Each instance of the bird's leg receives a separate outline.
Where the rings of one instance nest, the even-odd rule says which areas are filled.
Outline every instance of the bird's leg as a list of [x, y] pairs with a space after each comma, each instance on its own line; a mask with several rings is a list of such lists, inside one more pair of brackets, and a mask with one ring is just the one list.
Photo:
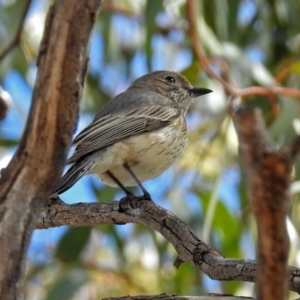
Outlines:
[[132, 197], [135, 195], [125, 187], [115, 176], [112, 172], [108, 171], [106, 172], [111, 179], [125, 192], [128, 197]]
[[152, 200], [151, 197], [150, 193], [144, 188], [142, 184], [133, 172], [127, 163], [124, 163], [123, 166], [126, 170], [133, 178], [136, 182], [142, 191], [144, 195], [143, 199], [148, 200]]
[[[126, 205], [128, 199], [129, 201], [131, 209], [132, 208], [136, 208], [132, 201], [133, 201], [134, 198], [139, 198], [134, 196], [134, 194], [126, 188], [112, 172], [108, 171], [106, 172], [111, 179], [126, 193], [126, 197], [122, 198], [119, 203], [119, 211], [122, 212], [126, 212]], [[124, 207], [125, 205], [125, 209]]]

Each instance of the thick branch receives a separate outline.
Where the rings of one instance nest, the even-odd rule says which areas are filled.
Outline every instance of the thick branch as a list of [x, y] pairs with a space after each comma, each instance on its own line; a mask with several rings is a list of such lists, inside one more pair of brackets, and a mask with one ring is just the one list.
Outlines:
[[24, 259], [30, 235], [35, 226], [37, 217], [47, 201], [47, 196], [52, 193], [60, 176], [75, 127], [78, 111], [78, 105], [81, 95], [87, 59], [87, 47], [96, 12], [102, 0], [88, 0], [83, 2], [74, 0], [58, 0], [48, 14], [43, 40], [40, 49], [39, 68], [34, 90], [32, 105], [24, 133], [19, 148], [5, 171], [1, 172], [0, 191], [0, 243], [1, 247], [0, 268], [0, 298], [8, 300], [13, 299], [23, 299], [22, 294], [24, 266]]
[[[173, 214], [150, 201], [145, 201], [137, 200], [133, 209], [129, 202], [122, 202], [122, 213], [119, 209], [119, 202], [101, 203], [80, 203], [69, 205], [59, 201], [57, 204], [52, 204], [42, 211], [37, 224], [37, 228], [44, 228], [55, 227], [63, 225], [78, 226], [90, 226], [104, 224], [124, 224], [133, 222], [144, 225], [161, 233], [174, 246], [178, 253], [179, 257], [175, 263], [177, 267], [183, 262], [187, 262], [195, 266], [200, 269], [213, 279], [220, 280], [237, 280], [254, 282], [256, 278], [257, 265], [254, 261], [248, 260], [243, 260], [227, 259], [215, 250], [211, 248], [199, 239], [197, 237], [187, 225]], [[300, 292], [300, 270], [291, 266], [289, 269], [289, 286], [292, 291]]]
[[234, 122], [238, 136], [241, 160], [246, 174], [247, 182], [247, 189], [251, 206], [255, 215], [258, 233], [258, 262], [257, 299], [285, 299], [287, 295], [287, 286], [288, 270], [287, 265], [289, 250], [289, 240], [286, 225], [287, 208], [290, 203], [289, 187], [290, 183], [290, 175], [293, 164], [293, 160], [292, 151], [277, 150], [270, 137], [265, 127], [262, 115], [259, 110], [250, 110], [252, 111], [239, 110], [233, 117]]

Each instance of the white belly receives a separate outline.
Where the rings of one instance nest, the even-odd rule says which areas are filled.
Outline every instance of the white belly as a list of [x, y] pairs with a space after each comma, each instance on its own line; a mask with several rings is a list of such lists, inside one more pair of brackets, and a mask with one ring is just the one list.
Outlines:
[[125, 186], [136, 186], [137, 184], [128, 172], [124, 169], [123, 164], [126, 162], [139, 180], [142, 182], [156, 177], [162, 173], [172, 165], [182, 152], [186, 142], [186, 126], [184, 118], [182, 116], [181, 118], [169, 126], [159, 130], [128, 138], [109, 147], [104, 151], [102, 152], [100, 160], [98, 157], [96, 163], [91, 173], [97, 174], [106, 184], [113, 186], [117, 186], [113, 180], [107, 175], [106, 171], [108, 170], [113, 173], [116, 178]]

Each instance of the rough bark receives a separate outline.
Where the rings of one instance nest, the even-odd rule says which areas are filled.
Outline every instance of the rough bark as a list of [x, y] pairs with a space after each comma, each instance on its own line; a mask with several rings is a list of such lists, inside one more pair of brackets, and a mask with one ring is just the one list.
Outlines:
[[[145, 200], [126, 201], [122, 201], [122, 209], [120, 212], [120, 202], [117, 201], [105, 203], [78, 203], [70, 205], [58, 201], [47, 206], [41, 213], [37, 224], [37, 228], [47, 228], [65, 225], [74, 226], [92, 226], [104, 224], [117, 224], [136, 223], [144, 225], [162, 234], [174, 247], [178, 253], [178, 257], [174, 263], [175, 267], [179, 267], [183, 262], [187, 262], [203, 271], [212, 279], [225, 281], [234, 280], [253, 282], [257, 280], [256, 276], [258, 267], [257, 263], [253, 260], [241, 259], [230, 259], [226, 258], [216, 250], [211, 248], [198, 238], [186, 224], [172, 213], [157, 205], [153, 202]], [[293, 267], [289, 267], [289, 289], [300, 293], [300, 269]]]
[[38, 61], [38, 72], [33, 94], [32, 105], [24, 133], [17, 151], [6, 169], [1, 171], [0, 192], [0, 243], [1, 247], [0, 268], [0, 299], [23, 299], [23, 278], [25, 266], [24, 260], [31, 233], [34, 228], [41, 209], [46, 205], [48, 196], [52, 193], [60, 176], [71, 141], [71, 136], [75, 128], [78, 111], [78, 104], [81, 96], [87, 61], [87, 50], [91, 31], [101, 0], [88, 0], [83, 2], [74, 0], [58, 0], [51, 8], [47, 18]]
[[287, 290], [289, 274], [287, 265], [289, 252], [289, 239], [286, 226], [287, 211], [290, 204], [290, 195], [289, 191], [290, 183], [290, 176], [296, 154], [299, 152], [299, 136], [290, 147], [279, 149], [274, 145], [264, 124], [263, 118], [260, 110], [239, 110], [233, 117], [234, 123], [238, 134], [240, 155], [247, 182], [247, 190], [250, 202], [256, 221], [258, 234], [257, 251], [258, 272], [256, 281], [257, 299], [276, 299], [281, 300], [287, 298]]

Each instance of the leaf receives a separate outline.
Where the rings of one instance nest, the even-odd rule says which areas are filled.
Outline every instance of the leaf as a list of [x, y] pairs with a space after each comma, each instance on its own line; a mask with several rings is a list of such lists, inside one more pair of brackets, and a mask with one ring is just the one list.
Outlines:
[[99, 25], [96, 27], [100, 28], [101, 34], [102, 34], [103, 44], [103, 51], [104, 51], [103, 55], [105, 60], [108, 61], [109, 61], [111, 56], [111, 52], [113, 51], [111, 40], [113, 36], [112, 29], [112, 15], [108, 13], [103, 12], [101, 15], [101, 18], [99, 18]]
[[195, 61], [185, 69], [182, 71], [180, 73], [187, 78], [192, 85], [194, 85], [198, 83], [197, 80], [199, 77], [199, 72], [200, 70], [198, 61]]
[[115, 196], [118, 191], [118, 189], [117, 188], [106, 185], [100, 188], [94, 183], [96, 181], [91, 181], [91, 187], [99, 202], [104, 202], [113, 201]]
[[[232, 214], [228, 208], [223, 202], [219, 200], [216, 205], [212, 222], [212, 228], [211, 230], [212, 234], [215, 233], [218, 240], [218, 249], [227, 256], [232, 257], [239, 257], [241, 254], [239, 248], [239, 240], [242, 229], [240, 219]], [[205, 217], [208, 208], [210, 197], [210, 191], [201, 191], [199, 195], [203, 206], [204, 214]]]
[[86, 245], [91, 233], [92, 227], [70, 227], [62, 237], [59, 242], [57, 246], [55, 256], [62, 261], [67, 262], [73, 262], [77, 261], [85, 246]]
[[293, 99], [288, 98], [286, 97], [282, 97], [281, 107], [281, 111], [278, 117], [272, 125], [270, 129], [271, 136], [282, 144], [286, 144], [294, 138], [296, 134], [294, 130], [293, 131], [292, 122], [293, 120], [299, 118], [300, 112], [299, 102]]
[[[200, 292], [199, 289], [199, 283], [203, 274], [201, 271], [186, 263], [183, 263], [180, 267], [176, 272], [174, 277], [166, 287], [166, 289], [168, 288], [170, 293], [179, 294], [185, 294], [198, 295], [202, 293], [202, 288], [200, 285]], [[169, 288], [170, 284], [172, 284], [172, 288]]]
[[0, 147], [13, 147], [18, 145], [19, 144], [19, 140], [2, 139], [1, 139], [0, 140]]
[[46, 300], [56, 300], [60, 299], [64, 300], [71, 299], [71, 298], [82, 285], [87, 282], [88, 278], [85, 272], [83, 271], [71, 271], [67, 274], [59, 277], [50, 290], [46, 298]]
[[152, 0], [150, 1], [148, 0], [146, 4], [145, 13], [146, 33], [145, 49], [146, 55], [146, 59], [148, 70], [149, 71], [151, 71], [151, 64], [152, 44], [152, 39], [154, 34], [156, 30], [156, 24], [155, 20], [158, 13], [162, 10], [163, 6], [163, 1], [159, 0]]
[[300, 75], [300, 61], [298, 60], [299, 61], [295, 61], [290, 67], [290, 71], [295, 73], [299, 75]]
[[25, 4], [26, 6], [26, 1], [10, 1], [10, 4], [6, 6], [1, 5], [0, 14], [1, 25], [0, 44], [0, 53], [3, 49], [3, 48], [7, 47], [15, 37], [16, 32], [18, 28], [20, 20], [20, 17], [24, 10]]

